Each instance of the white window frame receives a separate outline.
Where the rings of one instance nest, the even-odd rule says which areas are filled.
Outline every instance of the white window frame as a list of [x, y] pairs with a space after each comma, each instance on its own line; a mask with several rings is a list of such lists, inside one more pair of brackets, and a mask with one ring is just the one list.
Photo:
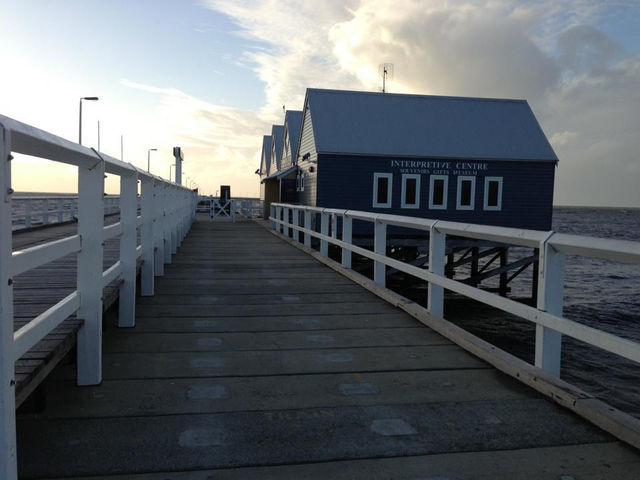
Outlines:
[[[391, 208], [392, 204], [392, 197], [393, 173], [374, 173], [373, 182], [373, 208]], [[387, 178], [388, 180], [387, 202], [383, 203], [377, 203], [378, 193], [378, 178]]]
[[[502, 204], [503, 184], [503, 177], [487, 176], [484, 183], [484, 210], [491, 211], [501, 211]], [[498, 202], [497, 206], [489, 206], [488, 204], [489, 182], [498, 182]]]
[[296, 192], [300, 192], [301, 175], [299, 174], [297, 174], [296, 177]]
[[[419, 209], [420, 205], [420, 188], [421, 174], [402, 174], [402, 179], [401, 202], [401, 208], [406, 209]], [[416, 202], [411, 204], [406, 203], [406, 181], [409, 179], [416, 179]]]
[[305, 182], [305, 172], [301, 172], [300, 179], [300, 191], [303, 192], [304, 192]]
[[[429, 209], [436, 210], [447, 210], [448, 190], [448, 175], [430, 175], [429, 202]], [[443, 197], [443, 205], [434, 205], [433, 201], [434, 187], [435, 180], [444, 180]]]
[[[475, 206], [475, 199], [476, 177], [474, 176], [457, 176], [457, 191], [456, 206], [457, 210], [474, 210]], [[462, 195], [462, 181], [471, 181], [471, 192], [470, 205], [461, 205]]]

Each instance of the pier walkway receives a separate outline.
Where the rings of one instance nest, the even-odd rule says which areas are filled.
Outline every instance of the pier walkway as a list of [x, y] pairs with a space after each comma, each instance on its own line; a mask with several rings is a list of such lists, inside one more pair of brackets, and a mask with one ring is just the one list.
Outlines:
[[137, 297], [136, 328], [118, 329], [107, 316], [104, 335], [103, 384], [93, 387], [75, 387], [75, 366], [61, 364], [46, 381], [47, 407], [43, 413], [18, 415], [18, 455], [20, 478], [125, 478], [138, 480], [256, 478], [344, 478], [569, 479], [602, 478], [635, 479], [640, 478], [640, 454], [430, 330], [410, 316], [270, 233], [257, 222], [224, 223], [196, 222], [157, 284], [155, 297]]

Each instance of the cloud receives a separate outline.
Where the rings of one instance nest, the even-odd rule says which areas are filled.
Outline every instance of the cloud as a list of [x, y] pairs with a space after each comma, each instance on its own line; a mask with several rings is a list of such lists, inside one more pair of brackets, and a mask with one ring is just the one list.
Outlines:
[[[412, 0], [324, 1], [321, 9], [313, 2], [262, 0], [249, 1], [209, 0], [207, 6], [229, 16], [239, 26], [238, 35], [259, 41], [262, 46], [246, 52], [243, 59], [265, 84], [267, 102], [261, 110], [264, 119], [273, 119], [284, 103], [289, 108], [301, 108], [306, 87], [378, 90], [381, 84], [377, 65], [387, 61], [395, 64], [395, 76], [390, 91], [412, 93], [523, 98], [528, 100], [560, 157], [556, 188], [556, 201], [563, 204], [640, 205], [638, 142], [640, 116], [636, 113], [640, 92], [640, 56], [629, 53], [597, 27], [615, 16], [640, 14], [640, 7], [619, 2], [603, 2], [595, 0], [539, 1]], [[612, 189], [605, 186], [614, 181], [620, 181], [621, 188]], [[266, 127], [257, 137], [269, 131]]]

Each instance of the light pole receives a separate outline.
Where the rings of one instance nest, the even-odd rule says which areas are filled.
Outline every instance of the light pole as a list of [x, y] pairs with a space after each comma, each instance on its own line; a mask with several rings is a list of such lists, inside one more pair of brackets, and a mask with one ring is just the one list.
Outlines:
[[153, 151], [157, 151], [157, 148], [150, 148], [152, 149], [148, 149], [148, 166], [147, 170], [150, 174], [150, 152]]
[[81, 146], [82, 142], [82, 101], [85, 100], [92, 101], [96, 101], [100, 99], [97, 97], [80, 97], [79, 104], [79, 140], [78, 142]]

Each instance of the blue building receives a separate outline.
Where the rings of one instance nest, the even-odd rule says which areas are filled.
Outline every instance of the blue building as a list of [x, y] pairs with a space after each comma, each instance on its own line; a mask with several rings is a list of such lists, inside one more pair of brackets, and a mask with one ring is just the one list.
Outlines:
[[302, 116], [302, 125], [297, 155], [297, 203], [316, 206], [341, 208], [519, 228], [546, 230], [551, 228], [554, 177], [558, 159], [527, 102], [519, 100], [373, 93], [367, 92], [307, 89]]
[[270, 174], [271, 162], [271, 136], [266, 134], [263, 138], [261, 153], [261, 161], [259, 169], [255, 173], [259, 175], [260, 181], [260, 199], [264, 201], [265, 199], [265, 185], [263, 181]]
[[265, 177], [261, 177], [261, 193], [264, 189], [265, 212], [268, 212], [270, 203], [277, 202], [295, 203], [297, 199], [297, 169], [296, 162], [301, 124], [302, 112], [287, 110], [285, 114], [284, 125], [274, 125], [272, 129], [270, 151], [271, 164], [269, 171]]

